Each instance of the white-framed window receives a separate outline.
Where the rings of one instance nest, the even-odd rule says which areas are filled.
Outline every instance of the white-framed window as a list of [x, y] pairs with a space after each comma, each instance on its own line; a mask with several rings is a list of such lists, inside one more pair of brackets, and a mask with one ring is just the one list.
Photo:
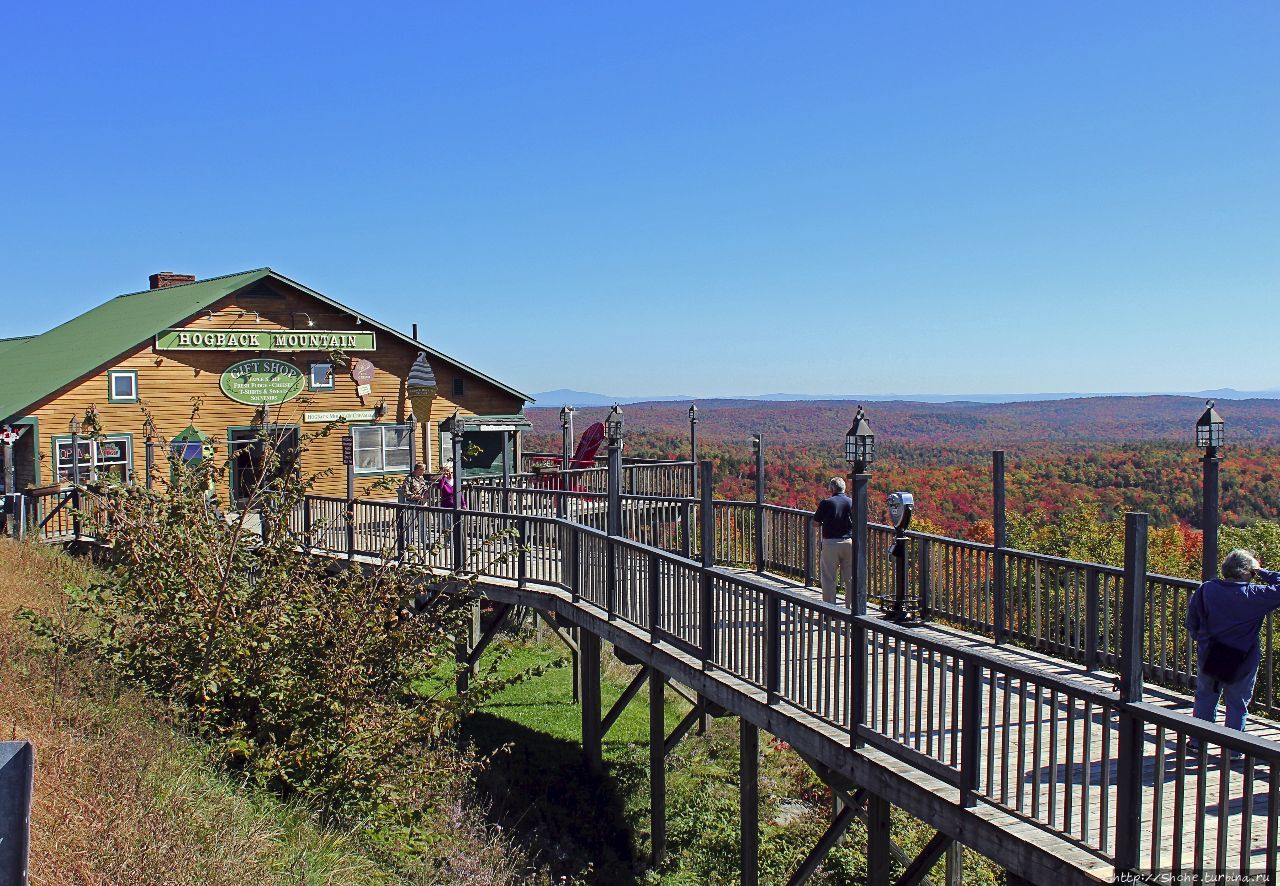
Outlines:
[[[131, 460], [131, 437], [127, 435], [105, 437], [101, 440], [78, 438], [80, 480], [85, 482], [105, 474], [110, 474], [123, 481], [129, 480]], [[71, 479], [75, 466], [75, 458], [73, 454], [72, 439], [68, 436], [55, 438], [54, 445], [54, 470], [59, 482]]]
[[374, 474], [408, 472], [412, 465], [412, 447], [413, 425], [384, 424], [352, 426], [354, 470], [356, 474]]
[[138, 402], [137, 372], [132, 370], [109, 370], [107, 374], [108, 382], [108, 402], [115, 403], [127, 403]]
[[335, 376], [332, 362], [311, 362], [309, 368], [309, 390], [316, 391], [330, 391], [335, 389]]

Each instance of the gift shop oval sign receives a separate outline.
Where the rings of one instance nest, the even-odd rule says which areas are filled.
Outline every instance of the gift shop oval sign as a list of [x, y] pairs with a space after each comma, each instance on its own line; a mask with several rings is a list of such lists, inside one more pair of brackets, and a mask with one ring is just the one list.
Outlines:
[[296, 398], [303, 389], [305, 378], [301, 370], [290, 363], [270, 358], [261, 358], [236, 362], [223, 372], [220, 379], [221, 390], [232, 400], [249, 405], [275, 405]]

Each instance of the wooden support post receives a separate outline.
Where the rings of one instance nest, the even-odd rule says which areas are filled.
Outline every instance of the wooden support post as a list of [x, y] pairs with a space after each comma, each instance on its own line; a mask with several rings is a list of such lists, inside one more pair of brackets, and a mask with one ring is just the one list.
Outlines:
[[890, 805], [888, 801], [874, 794], [868, 793], [867, 850], [867, 883], [871, 886], [887, 886], [890, 882], [891, 867], [890, 840]]
[[756, 572], [762, 574], [765, 570], [765, 535], [764, 520], [765, 512], [764, 505], [765, 497], [764, 452], [762, 436], [758, 431], [754, 436], [756, 481], [755, 485], [754, 540]]
[[689, 712], [673, 730], [664, 742], [664, 756], [670, 754], [671, 752], [698, 721], [701, 717], [701, 708], [695, 707]]
[[815, 530], [806, 519], [803, 530], [804, 539], [803, 564], [803, 585], [807, 588], [813, 586], [815, 551]]
[[963, 845], [954, 841], [947, 847], [945, 858], [945, 886], [963, 886]]
[[648, 557], [647, 567], [649, 596], [648, 601], [648, 614], [650, 642], [655, 644], [658, 642], [662, 616], [662, 596], [661, 592], [662, 580], [661, 561], [659, 555], [655, 552]]
[[713, 497], [714, 481], [711, 461], [704, 461], [699, 464], [701, 477], [700, 484], [700, 542], [701, 562], [704, 567], [714, 567], [715, 559], [715, 545], [714, 541], [715, 529], [714, 501]]
[[655, 866], [661, 864], [665, 857], [666, 845], [665, 711], [665, 677], [655, 667], [648, 671], [649, 689], [649, 720], [651, 816], [651, 863]]
[[459, 573], [463, 572], [465, 565], [465, 536], [461, 513], [461, 505], [463, 498], [463, 465], [464, 455], [462, 430], [457, 427], [455, 415], [455, 423], [451, 438], [452, 446], [454, 495], [452, 511], [447, 518], [450, 522], [453, 552], [454, 570]]
[[28, 881], [28, 863], [35, 756], [34, 747], [29, 741], [0, 741], [0, 882], [17, 886], [24, 886]]
[[606, 735], [649, 677], [651, 669], [647, 666], [642, 666], [640, 670], [625, 689], [621, 696], [616, 700], [602, 721], [601, 730], [602, 737]]
[[691, 505], [690, 500], [686, 499], [680, 502], [680, 551], [682, 556], [686, 558], [692, 558], [692, 544]]
[[1005, 559], [1004, 552], [1007, 545], [1005, 492], [1005, 451], [997, 450], [992, 453], [993, 514], [994, 536], [993, 565], [993, 606], [994, 640], [997, 645], [1004, 642], [1007, 628]]
[[860, 731], [865, 719], [866, 703], [868, 650], [867, 645], [867, 632], [861, 621], [867, 612], [867, 548], [868, 526], [868, 473], [855, 471], [852, 475], [854, 548], [853, 555], [854, 587], [850, 596], [851, 610], [854, 618], [850, 632], [850, 646], [848, 688], [850, 747], [857, 749], [864, 746]]
[[1100, 599], [1100, 582], [1099, 573], [1096, 567], [1090, 566], [1086, 568], [1086, 614], [1085, 663], [1087, 668], [1091, 670], [1096, 668], [1099, 663], [1098, 643], [1099, 631]]
[[743, 717], [740, 722], [740, 790], [741, 848], [741, 883], [745, 886], [756, 886], [759, 878], [759, 788], [758, 774], [759, 756], [759, 730]]
[[776, 704], [780, 698], [781, 676], [781, 599], [776, 592], [764, 590], [766, 607], [765, 650], [766, 662], [765, 685], [768, 704]]
[[816, 871], [832, 848], [838, 843], [855, 818], [855, 808], [846, 805], [840, 811], [815, 845], [788, 880], [788, 886], [797, 886], [806, 882]]
[[1115, 839], [1117, 871], [1134, 871], [1138, 866], [1142, 812], [1143, 723], [1128, 704], [1143, 701], [1143, 619], [1145, 604], [1148, 515], [1132, 512], [1125, 517], [1125, 544], [1120, 661], [1119, 698], [1122, 704], [1120, 712], [1117, 760], [1117, 822]]
[[601, 642], [599, 637], [580, 627], [579, 643], [582, 686], [580, 692], [583, 747], [589, 769], [597, 774], [603, 769], [601, 715], [601, 663], [600, 654]]
[[917, 569], [919, 588], [919, 613], [922, 621], [927, 621], [930, 617], [932, 588], [931, 575], [931, 547], [930, 538], [920, 536], [917, 540]]
[[928, 873], [953, 843], [951, 838], [938, 831], [921, 850], [914, 860], [906, 868], [903, 874], [896, 882], [896, 886], [919, 886], [925, 879]]
[[[479, 661], [487, 647], [500, 629], [513, 607], [513, 604], [498, 604], [488, 627], [483, 630], [478, 639], [471, 647], [468, 657], [468, 662], [473, 677], [476, 671]], [[474, 611], [475, 625], [478, 629], [480, 623], [479, 606], [477, 601]]]
[[960, 791], [962, 806], [969, 807], [976, 805], [979, 774], [981, 711], [981, 691], [982, 669], [977, 659], [965, 659], [963, 666], [963, 680], [961, 704], [961, 732]]
[[475, 665], [471, 658], [471, 652], [478, 645], [480, 636], [480, 600], [473, 600], [468, 604], [469, 616], [463, 630], [463, 634], [458, 637], [455, 648], [455, 655], [457, 664], [456, 685], [458, 693], [464, 693], [469, 687], [471, 679], [475, 672]]
[[[868, 813], [862, 808], [869, 793], [861, 787], [854, 791], [852, 782], [832, 770], [816, 759], [801, 751], [796, 751], [823, 783], [832, 791], [833, 799], [841, 804], [841, 811], [848, 809], [869, 828], [870, 824]], [[889, 852], [895, 862], [904, 868], [909, 867], [911, 860], [897, 843], [890, 841]], [[921, 880], [922, 886], [932, 886], [930, 879], [926, 877]]]

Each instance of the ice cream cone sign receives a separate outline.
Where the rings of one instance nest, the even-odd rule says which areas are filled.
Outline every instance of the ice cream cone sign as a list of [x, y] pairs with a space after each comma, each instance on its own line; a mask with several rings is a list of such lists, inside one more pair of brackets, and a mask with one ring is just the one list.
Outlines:
[[415, 416], [419, 422], [429, 421], [431, 404], [438, 392], [437, 381], [424, 352], [419, 352], [410, 370], [407, 382], [407, 391]]
[[363, 358], [355, 358], [351, 363], [351, 375], [356, 384], [356, 392], [363, 404], [365, 397], [371, 393], [371, 386], [375, 373], [375, 368], [371, 361]]

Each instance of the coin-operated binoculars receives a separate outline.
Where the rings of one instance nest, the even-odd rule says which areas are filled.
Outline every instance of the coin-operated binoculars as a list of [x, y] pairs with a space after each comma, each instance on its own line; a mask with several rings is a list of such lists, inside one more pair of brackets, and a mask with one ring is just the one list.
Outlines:
[[894, 540], [889, 549], [889, 557], [894, 561], [895, 589], [894, 601], [885, 618], [895, 621], [903, 621], [909, 618], [907, 607], [909, 539], [906, 534], [910, 525], [914, 509], [914, 500], [912, 494], [905, 492], [893, 492], [887, 498], [889, 515], [894, 527]]

